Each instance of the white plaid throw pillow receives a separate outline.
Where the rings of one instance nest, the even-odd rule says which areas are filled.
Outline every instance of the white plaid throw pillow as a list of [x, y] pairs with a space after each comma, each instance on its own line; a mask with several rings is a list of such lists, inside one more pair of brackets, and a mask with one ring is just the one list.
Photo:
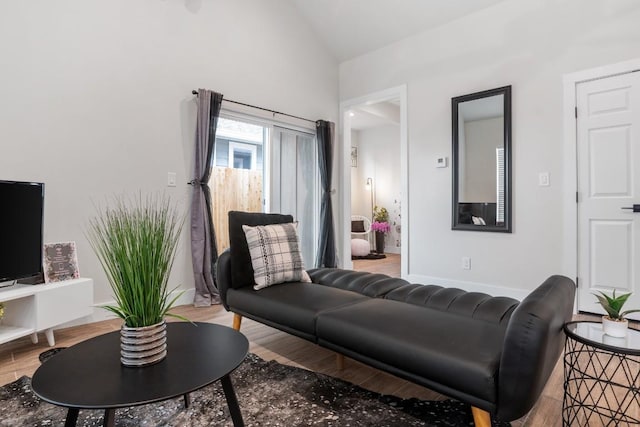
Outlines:
[[246, 237], [254, 273], [255, 291], [272, 285], [287, 282], [312, 282], [304, 269], [304, 265], [299, 245], [296, 223], [285, 223], [254, 227], [243, 225], [243, 230]]

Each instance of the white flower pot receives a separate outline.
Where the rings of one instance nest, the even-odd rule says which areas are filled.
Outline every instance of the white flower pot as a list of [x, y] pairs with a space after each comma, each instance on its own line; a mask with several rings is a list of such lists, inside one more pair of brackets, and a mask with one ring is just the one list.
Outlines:
[[608, 335], [612, 337], [616, 337], [621, 338], [626, 337], [627, 333], [628, 325], [628, 321], [625, 319], [621, 321], [616, 321], [612, 320], [607, 316], [603, 316], [602, 319], [603, 330], [604, 334]]
[[602, 343], [607, 345], [616, 347], [621, 348], [628, 348], [628, 336], [626, 337], [614, 337], [604, 334], [602, 338]]

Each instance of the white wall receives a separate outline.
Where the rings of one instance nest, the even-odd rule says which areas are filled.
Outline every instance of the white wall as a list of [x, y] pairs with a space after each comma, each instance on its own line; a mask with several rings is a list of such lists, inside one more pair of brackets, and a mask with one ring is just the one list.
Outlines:
[[[398, 125], [387, 125], [364, 129], [357, 132], [357, 136], [359, 151], [358, 168], [356, 176], [352, 172], [352, 212], [361, 214], [371, 218], [371, 203], [370, 194], [365, 186], [367, 177], [373, 178], [375, 193], [375, 199], [374, 203], [378, 206], [386, 208], [390, 215], [390, 223], [400, 219], [393, 215], [399, 212], [400, 188], [400, 130]], [[399, 234], [393, 229], [385, 238], [385, 251], [394, 252], [399, 252]], [[357, 191], [360, 196], [354, 196]]]
[[358, 152], [358, 160], [357, 167], [351, 167], [351, 215], [361, 215], [371, 217], [370, 209], [369, 195], [365, 194], [366, 190], [365, 186], [365, 182], [361, 182], [361, 171], [363, 167], [359, 141], [359, 131], [355, 130], [351, 130], [351, 146], [357, 148]]
[[[45, 181], [46, 185], [45, 242], [76, 240], [81, 274], [95, 279], [95, 302], [111, 300], [110, 289], [84, 235], [87, 220], [94, 212], [93, 203], [103, 203], [106, 197], [125, 192], [167, 191], [186, 211], [191, 192], [186, 184], [191, 178], [196, 104], [190, 90], [204, 87], [224, 93], [225, 97], [309, 118], [336, 121], [338, 105], [338, 65], [293, 10], [285, 2], [257, 0], [167, 1], [3, 0], [0, 9], [0, 179]], [[193, 282], [187, 223], [170, 285], [193, 288]], [[168, 171], [177, 172], [178, 187], [166, 188]]]
[[[562, 246], [563, 156], [562, 76], [566, 73], [640, 57], [640, 4], [635, 0], [542, 0], [531, 2], [509, 0], [428, 32], [407, 39], [341, 64], [340, 69], [340, 99], [345, 100], [406, 83], [408, 87], [409, 159], [409, 224], [405, 228], [409, 237], [409, 279], [470, 287], [486, 284], [510, 288], [516, 295], [531, 290], [551, 274], [563, 272]], [[514, 230], [512, 234], [451, 231], [451, 168], [435, 169], [435, 159], [440, 156], [451, 156], [451, 97], [506, 85], [513, 85], [513, 146]], [[551, 178], [551, 187], [538, 187], [538, 172], [549, 171]], [[461, 256], [471, 256], [472, 270], [461, 270]]]

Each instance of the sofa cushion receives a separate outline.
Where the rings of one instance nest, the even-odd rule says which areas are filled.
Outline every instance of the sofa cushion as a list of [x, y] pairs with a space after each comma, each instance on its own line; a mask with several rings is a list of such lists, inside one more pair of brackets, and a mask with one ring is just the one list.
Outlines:
[[320, 268], [308, 270], [309, 275], [313, 283], [320, 284], [326, 286], [338, 288], [355, 292], [371, 297], [383, 297], [388, 293], [398, 288], [409, 284], [405, 280], [397, 278], [392, 278], [383, 274], [377, 274], [332, 268]]
[[250, 254], [247, 243], [245, 234], [242, 228], [243, 225], [253, 226], [285, 223], [294, 221], [291, 215], [256, 213], [233, 211], [228, 212], [229, 226], [229, 232], [231, 263], [231, 288], [237, 288], [254, 285], [254, 277]]
[[317, 314], [324, 310], [346, 306], [370, 299], [357, 293], [310, 283], [292, 282], [266, 288], [256, 291], [249, 287], [237, 289], [228, 289], [227, 294], [227, 303], [235, 311], [247, 314], [255, 318], [265, 320], [267, 324], [275, 324], [280, 327], [284, 326], [289, 332], [300, 331], [309, 336], [315, 336]]
[[298, 281], [305, 282], [312, 282], [305, 271], [296, 228], [297, 223], [286, 223], [282, 224], [274, 224], [263, 226], [251, 226], [243, 225], [251, 258], [252, 267], [254, 272], [255, 290], [282, 283]]
[[391, 366], [400, 367], [404, 371], [429, 380], [450, 389], [491, 402], [496, 402], [496, 378], [505, 331], [500, 325], [450, 313], [396, 301], [375, 298], [348, 307], [324, 311], [318, 315], [316, 330], [318, 341], [321, 345], [350, 351]]
[[446, 288], [435, 285], [406, 284], [386, 294], [385, 298], [457, 314], [472, 318], [506, 326], [514, 310], [520, 302], [512, 298], [504, 297], [494, 297], [483, 293], [469, 292], [455, 288]]

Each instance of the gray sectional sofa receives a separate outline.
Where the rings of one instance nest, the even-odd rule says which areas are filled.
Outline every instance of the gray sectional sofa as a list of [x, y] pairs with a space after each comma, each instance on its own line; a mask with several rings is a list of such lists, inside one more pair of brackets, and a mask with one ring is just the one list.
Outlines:
[[257, 225], [292, 221], [290, 216], [230, 212], [231, 249], [220, 255], [217, 266], [217, 281], [222, 301], [226, 309], [235, 313], [234, 327], [239, 328], [241, 315], [303, 338], [344, 355], [472, 405], [476, 425], [489, 425], [490, 414], [503, 422], [514, 420], [526, 414], [536, 402], [561, 353], [565, 339], [561, 327], [572, 317], [575, 289], [574, 281], [562, 276], [551, 276], [522, 301], [431, 285], [411, 284], [404, 280], [379, 274], [325, 268], [308, 270], [312, 283], [284, 283], [256, 291], [252, 288], [252, 270], [246, 242], [242, 245], [242, 224]]

